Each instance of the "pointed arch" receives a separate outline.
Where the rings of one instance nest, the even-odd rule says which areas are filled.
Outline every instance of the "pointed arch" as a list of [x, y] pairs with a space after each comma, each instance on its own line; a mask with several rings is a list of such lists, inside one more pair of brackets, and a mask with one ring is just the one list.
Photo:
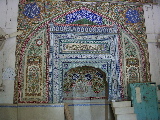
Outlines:
[[[115, 61], [119, 64], [114, 64], [116, 69], [112, 69], [115, 71], [118, 71], [119, 78], [113, 77], [112, 81], [113, 81], [115, 85], [119, 84], [118, 90], [120, 91], [120, 96], [123, 98], [125, 95], [126, 79], [131, 79], [132, 75], [127, 78], [124, 72], [127, 64], [128, 66], [128, 73], [131, 74], [133, 73], [134, 77], [139, 76], [140, 82], [145, 82], [150, 81], [148, 55], [145, 41], [141, 41], [138, 39], [142, 39], [144, 33], [136, 34], [133, 29], [130, 28], [129, 25], [134, 25], [131, 23], [124, 24], [125, 18], [123, 15], [122, 19], [118, 19], [118, 12], [117, 13], [114, 11], [121, 11], [126, 12], [132, 8], [131, 6], [127, 6], [123, 5], [122, 6], [110, 5], [104, 3], [99, 7], [99, 11], [95, 11], [95, 9], [86, 5], [80, 5], [74, 6], [71, 8], [64, 3], [57, 2], [54, 4], [51, 3], [51, 7], [45, 7], [46, 11], [44, 10], [46, 18], [35, 24], [34, 27], [31, 19], [27, 24], [33, 26], [26, 30], [29, 31], [25, 35], [18, 38], [19, 45], [17, 45], [16, 54], [17, 57], [16, 62], [16, 72], [17, 74], [15, 84], [15, 94], [14, 101], [22, 103], [25, 102], [31, 103], [33, 102], [38, 103], [49, 102], [53, 102], [53, 89], [52, 87], [54, 83], [50, 81], [51, 77], [52, 77], [50, 71], [51, 67], [49, 67], [49, 63], [51, 62], [49, 56], [50, 52], [52, 52], [52, 48], [49, 48], [50, 44], [50, 40], [49, 33], [51, 30], [50, 24], [54, 25], [58, 28], [58, 32], [75, 32], [73, 31], [69, 31], [78, 28], [82, 33], [81, 28], [87, 27], [91, 29], [91, 32], [95, 33], [95, 31], [98, 31], [98, 34], [102, 34], [107, 31], [111, 30], [110, 34], [116, 29], [117, 31], [113, 33], [117, 35], [118, 40], [117, 45], [116, 49], [118, 53], [117, 60], [119, 61]], [[26, 75], [25, 70], [27, 67], [27, 62], [28, 58], [36, 59], [33, 56], [33, 55], [26, 57], [29, 46], [36, 36], [43, 28], [46, 31], [41, 34], [45, 34], [45, 39], [42, 43], [38, 37], [37, 42], [38, 46], [44, 45], [43, 49], [45, 52], [38, 57], [37, 56], [38, 61], [43, 61], [42, 63], [38, 63], [44, 65], [43, 73], [46, 73], [43, 77], [44, 84], [41, 84], [41, 88], [45, 88], [46, 92], [42, 99], [37, 98], [36, 100], [33, 100], [34, 96], [30, 96], [25, 98], [24, 99], [22, 94], [25, 94], [23, 84], [24, 86], [24, 80], [26, 80], [25, 75]], [[134, 57], [130, 57], [124, 58], [125, 51], [122, 50], [125, 49], [123, 45], [124, 41], [123, 40], [123, 32], [129, 37], [131, 45], [135, 47], [137, 51], [135, 54], [139, 54], [138, 62], [142, 65], [139, 68], [139, 70], [135, 69], [137, 66], [132, 67], [133, 63], [129, 61], [135, 60], [133, 61], [136, 62], [138, 58], [130, 59]], [[64, 4], [63, 11], [58, 8], [54, 10], [52, 15], [48, 14], [47, 10], [57, 7], [55, 6], [59, 4]], [[83, 13], [80, 17], [81, 19], [76, 18], [71, 22], [67, 22], [65, 21], [71, 21], [68, 17], [74, 14], [78, 15], [79, 11]], [[87, 18], [87, 15], [82, 12], [85, 12], [91, 16], [99, 18], [100, 19], [93, 19]], [[110, 94], [117, 94], [116, 91], [111, 90]], [[106, 65], [109, 65], [109, 61], [107, 64], [104, 64], [100, 67], [106, 67]], [[24, 19], [21, 15], [18, 19]], [[116, 83], [115, 79], [121, 80]], [[38, 71], [42, 66], [40, 64]], [[24, 40], [20, 43], [21, 38]], [[23, 27], [23, 24], [18, 26]], [[61, 10], [63, 12], [57, 12]], [[30, 49], [31, 53], [33, 51]], [[47, 5], [47, 1], [45, 4]], [[113, 73], [113, 75], [115, 74], [117, 73]], [[113, 84], [112, 88], [114, 88]], [[124, 9], [122, 10], [121, 7]], [[70, 18], [73, 19], [73, 17]], [[85, 32], [87, 31], [82, 31]], [[67, 20], [66, 19], [67, 16]]]

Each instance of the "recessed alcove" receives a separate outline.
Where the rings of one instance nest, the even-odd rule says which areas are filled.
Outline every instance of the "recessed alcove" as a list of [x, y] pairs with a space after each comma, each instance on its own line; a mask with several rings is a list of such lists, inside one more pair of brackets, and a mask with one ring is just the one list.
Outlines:
[[69, 103], [76, 102], [74, 103], [81, 102], [103, 102], [106, 100], [108, 100], [108, 96], [107, 79], [106, 73], [101, 70], [101, 69], [90, 66], [82, 66], [80, 67], [72, 68], [65, 73], [63, 78], [63, 101], [64, 103], [69, 102]]

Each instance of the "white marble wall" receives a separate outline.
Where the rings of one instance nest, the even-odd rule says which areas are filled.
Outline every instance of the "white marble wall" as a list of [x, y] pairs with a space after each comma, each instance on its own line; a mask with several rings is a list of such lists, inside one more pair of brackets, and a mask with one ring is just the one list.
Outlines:
[[[159, 14], [160, 10], [160, 6], [156, 5], [152, 6], [153, 5], [145, 5], [144, 8], [145, 21], [147, 37], [147, 41], [149, 41], [148, 50], [149, 48], [150, 64], [150, 69], [152, 81], [158, 83], [156, 84], [160, 84], [160, 48], [158, 48], [156, 47], [154, 42], [158, 39], [160, 39], [160, 16]], [[4, 47], [0, 52], [0, 84], [1, 86], [1, 82], [5, 87], [4, 88], [4, 92], [0, 92], [0, 103], [13, 103], [14, 84], [14, 80], [3, 80], [2, 77], [2, 73], [8, 68], [13, 68], [11, 69], [15, 70], [15, 53], [16, 43], [16, 39], [14, 36], [13, 38], [7, 39], [7, 40]], [[2, 27], [7, 34], [17, 31], [17, 24], [18, 8], [18, 4], [19, 0], [0, 0], [0, 27]], [[160, 93], [158, 90], [158, 96], [160, 101]]]

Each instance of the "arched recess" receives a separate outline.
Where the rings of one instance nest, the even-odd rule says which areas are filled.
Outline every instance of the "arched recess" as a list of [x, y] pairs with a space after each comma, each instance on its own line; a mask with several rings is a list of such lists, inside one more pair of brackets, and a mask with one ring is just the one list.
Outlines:
[[17, 72], [15, 84], [15, 91], [14, 102], [23, 103], [48, 103], [48, 59], [49, 57], [47, 52], [48, 46], [48, 41], [45, 40], [48, 39], [47, 30], [44, 26], [38, 28], [39, 31], [37, 32], [33, 32], [28, 36], [27, 37], [23, 43], [21, 48], [17, 48], [16, 53], [18, 54], [17, 57], [18, 57], [16, 62], [17, 66]]
[[[116, 19], [123, 14], [119, 13], [115, 13], [118, 9], [120, 12], [122, 7], [124, 13], [134, 8], [130, 6], [121, 5], [117, 6], [103, 3], [101, 6], [96, 6], [80, 4], [75, 6], [70, 7], [64, 2], [52, 2], [54, 3], [45, 2], [45, 10], [43, 11], [46, 17], [44, 20], [32, 27], [26, 30], [29, 32], [25, 35], [18, 38], [18, 43], [16, 53], [16, 72], [17, 74], [15, 84], [15, 92], [14, 99], [15, 103], [44, 103], [61, 102], [63, 94], [55, 91], [62, 91], [62, 75], [64, 71], [75, 67], [74, 65], [82, 65], [90, 66], [90, 64], [94, 64], [97, 69], [96, 65], [102, 68], [107, 71], [111, 71], [108, 77], [109, 91], [110, 100], [113, 99], [122, 99], [127, 96], [126, 92], [127, 80], [130, 81], [131, 76], [134, 75], [136, 76], [132, 78], [137, 78], [138, 75], [138, 82], [145, 82], [149, 81], [148, 53], [146, 48], [145, 43], [139, 41], [140, 35], [130, 28], [128, 30], [129, 19], [127, 22], [127, 26], [124, 22], [126, 18], [124, 16], [120, 19]], [[75, 45], [82, 46], [86, 44], [93, 44], [93, 42], [100, 40], [104, 37], [106, 46], [109, 45], [108, 50], [102, 52], [98, 51], [91, 51], [91, 52], [87, 49], [86, 53], [82, 50], [83, 55], [74, 50], [67, 52], [63, 49], [63, 45], [66, 45], [65, 40], [61, 40], [64, 38], [68, 38], [67, 41], [68, 43], [72, 41], [75, 36], [77, 44]], [[38, 66], [37, 70], [39, 70], [38, 79], [41, 84], [32, 84], [33, 88], [38, 85], [40, 92], [39, 94], [27, 94], [26, 90], [30, 87], [25, 85], [30, 82], [34, 83], [29, 80], [29, 64], [33, 67], [36, 63], [34, 60], [38, 61], [36, 68]], [[127, 42], [136, 49], [135, 53], [139, 58], [131, 56], [126, 57], [125, 55], [127, 50], [125, 47], [127, 47], [126, 40], [130, 38]], [[37, 53], [39, 57], [34, 58], [34, 52], [36, 48], [32, 47], [31, 43], [43, 46], [38, 50], [43, 52]], [[43, 40], [36, 43], [35, 40], [44, 34]], [[57, 8], [52, 10], [55, 12], [51, 15], [47, 10], [50, 11], [53, 8]], [[75, 53], [81, 55], [80, 59], [76, 59], [77, 57]], [[94, 57], [94, 60], [88, 59], [88, 55]], [[30, 17], [28, 24], [31, 26], [32, 21]], [[64, 5], [63, 9], [56, 7], [60, 5]], [[94, 36], [95, 37], [94, 41], [89, 42], [90, 36], [92, 41]], [[21, 15], [19, 19], [24, 19], [23, 16], [25, 15]], [[69, 53], [74, 53], [70, 56], [66, 56], [66, 54], [71, 54]], [[86, 42], [81, 42], [85, 39], [89, 40]], [[105, 44], [102, 42], [98, 42], [96, 44]], [[26, 62], [33, 59], [33, 61], [34, 62]], [[138, 62], [138, 64], [132, 64], [133, 62]], [[59, 65], [59, 67], [52, 65], [55, 61], [54, 65]], [[44, 30], [44, 32], [40, 34], [41, 30]], [[78, 41], [79, 37], [82, 41], [80, 42]], [[32, 89], [34, 93], [37, 89]], [[57, 49], [53, 49], [54, 45]], [[114, 54], [107, 55], [112, 52]], [[57, 58], [53, 61], [53, 58], [53, 57]], [[77, 18], [78, 14], [80, 19]], [[127, 38], [123, 38], [124, 35]], [[83, 63], [85, 58], [85, 64]], [[128, 65], [130, 67], [125, 67]], [[33, 63], [32, 65], [29, 63]], [[90, 34], [93, 33], [94, 35]], [[139, 37], [135, 36], [138, 35]]]
[[73, 68], [64, 73], [63, 86], [63, 98], [65, 103], [65, 101], [80, 100], [90, 100], [103, 99], [103, 100], [107, 99], [108, 101], [108, 92], [107, 78], [106, 73], [101, 70], [101, 69], [90, 66], [83, 66], [79, 67]]

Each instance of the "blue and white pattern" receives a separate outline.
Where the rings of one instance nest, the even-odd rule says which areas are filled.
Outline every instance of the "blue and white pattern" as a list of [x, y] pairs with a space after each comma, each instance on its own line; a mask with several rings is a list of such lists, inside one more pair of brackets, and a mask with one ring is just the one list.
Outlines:
[[[91, 33], [93, 34], [83, 33], [70, 33], [68, 32], [67, 34], [62, 32], [56, 33], [50, 32], [50, 49], [51, 47], [50, 56], [50, 67], [51, 65], [50, 74], [50, 86], [52, 86], [49, 91], [53, 91], [53, 96], [48, 96], [50, 97], [49, 99], [51, 103], [54, 102], [63, 102], [63, 87], [62, 89], [64, 77], [66, 72], [71, 69], [74, 68], [82, 66], [89, 66], [100, 69], [105, 72], [107, 77], [106, 80], [109, 85], [109, 100], [115, 99], [119, 99], [120, 97], [120, 92], [119, 94], [120, 88], [120, 80], [119, 73], [120, 71], [116, 68], [119, 68], [118, 57], [118, 49], [117, 39], [118, 39], [116, 34], [107, 35], [107, 34], [97, 34]], [[88, 39], [89, 43], [94, 45], [97, 41], [102, 43], [106, 40], [109, 47], [109, 51], [107, 54], [99, 51], [98, 53], [89, 53], [88, 51], [81, 53], [79, 53], [79, 51], [72, 53], [62, 53], [59, 47], [61, 43], [60, 41], [71, 43], [75, 44], [78, 40], [86, 44]], [[77, 75], [76, 74], [73, 78], [75, 81], [78, 76], [79, 75]], [[86, 75], [86, 79], [90, 79], [90, 75]], [[113, 79], [115, 79], [116, 77], [116, 83], [115, 81], [113, 85], [112, 83]], [[53, 26], [52, 25], [50, 29], [51, 31]], [[100, 74], [99, 77], [103, 77]]]
[[102, 19], [102, 17], [92, 12], [85, 10], [82, 9], [82, 10], [77, 11], [73, 13], [71, 13], [67, 15], [66, 16], [66, 24], [69, 24], [82, 19], [86, 19], [95, 23], [98, 25], [102, 25], [103, 24]]
[[82, 33], [80, 32], [93, 33], [97, 33], [101, 34], [104, 33], [105, 34], [110, 33], [114, 34], [112, 33], [117, 33], [117, 26], [115, 25], [112, 27], [107, 27], [105, 26], [101, 27], [97, 26], [93, 27], [89, 26], [57, 26], [53, 24], [55, 23], [51, 23], [49, 24], [50, 26], [50, 31], [56, 32], [54, 31], [61, 32], [59, 31], [66, 32], [78, 32]]
[[26, 4], [24, 10], [23, 14], [29, 18], [35, 18], [36, 16], [40, 17], [38, 16], [40, 13], [40, 7], [37, 6], [36, 3], [32, 3], [34, 4], [31, 3], [30, 4]]
[[130, 23], [138, 23], [140, 21], [140, 17], [138, 11], [136, 10], [129, 9], [126, 13], [126, 15], [127, 21], [125, 22]]

